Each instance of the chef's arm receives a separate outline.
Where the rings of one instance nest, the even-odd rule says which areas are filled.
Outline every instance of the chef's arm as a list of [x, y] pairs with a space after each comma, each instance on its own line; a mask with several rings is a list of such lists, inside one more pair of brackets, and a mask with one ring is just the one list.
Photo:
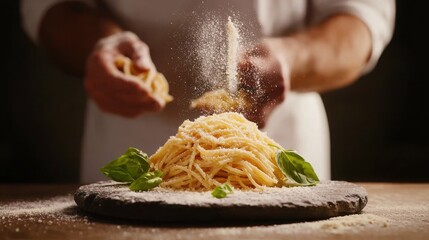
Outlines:
[[95, 43], [100, 39], [118, 32], [122, 31], [121, 27], [117, 24], [106, 14], [101, 10], [79, 1], [66, 1], [54, 5], [47, 11], [42, 20], [39, 30], [39, 43], [43, 46], [47, 53], [61, 69], [68, 73], [78, 76], [83, 76], [85, 67], [85, 63], [88, 56], [93, 48]]
[[279, 51], [280, 57], [290, 68], [290, 79], [291, 89], [295, 91], [316, 91], [321, 92], [341, 87], [349, 84], [356, 80], [361, 74], [368, 62], [371, 52], [371, 33], [365, 24], [361, 20], [351, 15], [339, 14], [330, 17], [320, 24], [311, 28], [287, 37], [273, 39], [273, 41]]

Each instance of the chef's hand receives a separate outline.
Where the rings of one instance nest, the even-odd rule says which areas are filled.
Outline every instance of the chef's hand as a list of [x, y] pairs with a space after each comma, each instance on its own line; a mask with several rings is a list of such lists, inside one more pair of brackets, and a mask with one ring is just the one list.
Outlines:
[[289, 66], [286, 61], [283, 61], [281, 55], [275, 52], [276, 50], [277, 40], [271, 39], [266, 39], [259, 44], [246, 50], [241, 54], [239, 66], [240, 78], [240, 87], [245, 89], [249, 96], [251, 108], [247, 110], [243, 113], [247, 119], [257, 123], [259, 128], [263, 128], [265, 125], [270, 114], [277, 105], [284, 101], [286, 93], [289, 88], [289, 82], [290, 78], [289, 70]]
[[103, 111], [127, 117], [136, 117], [144, 112], [153, 111], [161, 111], [162, 105], [148, 93], [148, 90], [142, 87], [138, 78], [130, 75], [126, 75], [118, 69], [115, 63], [118, 57], [123, 56], [130, 58], [133, 62], [135, 67], [142, 72], [148, 71], [153, 72], [157, 71], [151, 59], [148, 46], [143, 42], [134, 34], [130, 32], [120, 32], [100, 40], [96, 45], [93, 51], [88, 58], [86, 63], [85, 84], [85, 88], [89, 96]]

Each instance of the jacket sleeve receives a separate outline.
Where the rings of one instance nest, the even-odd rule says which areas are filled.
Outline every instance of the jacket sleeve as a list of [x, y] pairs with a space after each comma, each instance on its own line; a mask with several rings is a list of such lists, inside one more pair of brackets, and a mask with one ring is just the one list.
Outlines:
[[[21, 14], [21, 21], [22, 27], [25, 32], [30, 38], [32, 40], [36, 43], [38, 42], [38, 35], [41, 22], [45, 14], [50, 8], [56, 4], [67, 1], [73, 1], [71, 0], [21, 0], [20, 12]], [[73, 0], [76, 1], [83, 2], [87, 4], [95, 6], [96, 4], [95, 0]]]
[[311, 6], [312, 16], [312, 24], [316, 24], [322, 21], [331, 15], [338, 13], [345, 13], [350, 14], [358, 18], [364, 22], [368, 28], [371, 34], [372, 44], [372, 48], [371, 55], [363, 73], [367, 73], [373, 69], [377, 63], [382, 53], [390, 41], [393, 35], [395, 18], [395, 0], [317, 0], [313, 0]]

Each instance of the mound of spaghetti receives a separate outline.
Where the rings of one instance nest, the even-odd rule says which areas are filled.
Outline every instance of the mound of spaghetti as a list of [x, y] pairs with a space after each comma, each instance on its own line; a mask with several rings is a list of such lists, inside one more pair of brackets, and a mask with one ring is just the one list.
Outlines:
[[260, 189], [266, 186], [279, 186], [285, 177], [276, 164], [276, 149], [271, 145], [280, 146], [259, 129], [256, 124], [247, 120], [241, 114], [230, 112], [207, 116], [202, 116], [193, 121], [186, 120], [179, 128], [177, 134], [169, 139], [150, 159], [151, 164], [154, 169], [161, 170], [164, 174], [161, 186], [175, 189], [200, 190], [211, 190], [223, 183], [227, 183], [235, 188], [246, 189]]

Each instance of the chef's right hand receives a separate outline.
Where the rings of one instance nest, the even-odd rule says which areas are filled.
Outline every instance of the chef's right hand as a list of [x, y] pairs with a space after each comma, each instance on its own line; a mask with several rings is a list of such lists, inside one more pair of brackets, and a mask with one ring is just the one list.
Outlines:
[[247, 119], [256, 123], [259, 128], [263, 128], [266, 124], [274, 108], [284, 101], [290, 85], [290, 77], [289, 66], [279, 54], [279, 40], [273, 39], [264, 39], [262, 42], [244, 51], [240, 56], [240, 62], [239, 66], [240, 76], [240, 87], [247, 90], [249, 96], [248, 100], [251, 105], [243, 113]]
[[137, 69], [142, 72], [156, 72], [156, 69], [151, 59], [148, 46], [137, 37], [134, 33], [128, 32], [120, 32], [100, 40], [97, 44], [87, 60], [85, 78], [85, 88], [89, 96], [99, 107], [102, 110], [109, 113], [116, 114], [126, 117], [136, 117], [145, 112], [152, 112], [162, 110], [162, 106], [140, 83], [138, 78], [131, 75], [126, 75], [116, 67], [115, 61], [122, 56], [130, 58]]

